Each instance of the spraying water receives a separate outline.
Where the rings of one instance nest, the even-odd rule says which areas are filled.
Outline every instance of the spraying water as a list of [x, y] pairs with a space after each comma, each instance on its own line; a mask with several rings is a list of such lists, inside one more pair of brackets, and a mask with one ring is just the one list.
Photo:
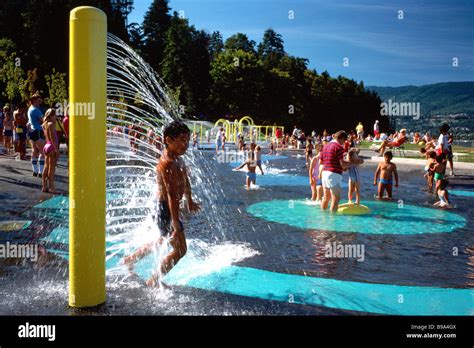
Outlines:
[[[157, 191], [155, 168], [162, 150], [162, 126], [180, 117], [176, 104], [170, 98], [164, 83], [146, 62], [119, 38], [109, 34], [108, 39], [107, 74], [107, 126], [108, 130], [107, 145], [107, 260], [129, 253], [146, 243], [156, 240], [160, 232], [153, 219], [154, 201]], [[185, 158], [188, 168], [192, 168], [189, 173], [194, 195], [202, 204], [203, 212], [195, 218], [201, 229], [198, 233], [198, 239], [188, 239], [189, 249], [188, 259], [197, 260], [193, 267], [193, 274], [199, 275], [210, 266], [204, 259], [212, 260], [213, 268], [228, 266], [229, 260], [235, 262], [255, 254], [245, 246], [237, 244], [226, 244], [226, 250], [234, 248], [231, 258], [227, 257], [230, 253], [216, 253], [220, 248], [215, 246], [226, 240], [226, 228], [221, 221], [225, 215], [224, 192], [212, 168], [215, 164], [198, 152], [188, 151]], [[108, 275], [121, 275], [126, 270], [119, 266], [108, 270]], [[166, 245], [155, 252], [157, 264], [167, 251]]]

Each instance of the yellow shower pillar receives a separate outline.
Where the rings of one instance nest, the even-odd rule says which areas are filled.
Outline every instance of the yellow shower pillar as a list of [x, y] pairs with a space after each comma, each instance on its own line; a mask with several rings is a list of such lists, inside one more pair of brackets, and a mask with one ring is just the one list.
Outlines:
[[82, 6], [72, 10], [70, 14], [69, 80], [70, 96], [70, 146], [69, 207], [69, 305], [73, 307], [92, 307], [105, 302], [106, 298], [105, 272], [106, 202], [106, 89], [107, 20], [105, 13], [94, 7]]

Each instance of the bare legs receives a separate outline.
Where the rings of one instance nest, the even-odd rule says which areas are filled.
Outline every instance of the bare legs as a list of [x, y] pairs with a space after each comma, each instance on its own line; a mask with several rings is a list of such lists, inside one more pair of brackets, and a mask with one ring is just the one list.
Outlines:
[[324, 194], [321, 206], [322, 211], [327, 209], [329, 204], [329, 200], [331, 199], [331, 203], [330, 210], [333, 213], [337, 212], [338, 206], [339, 205], [341, 189], [339, 187], [337, 188], [331, 188], [331, 189], [324, 187], [323, 190], [324, 190]]
[[352, 197], [354, 192], [355, 194], [355, 204], [360, 204], [360, 185], [358, 181], [354, 182], [351, 180], [349, 180], [349, 181], [348, 200], [350, 204], [352, 201]]
[[[162, 277], [170, 271], [187, 252], [187, 246], [184, 234], [181, 230], [180, 234], [175, 232], [169, 242], [173, 249], [162, 261], [159, 270], [152, 275], [147, 281], [146, 284], [151, 287], [156, 286], [160, 281], [160, 277]], [[130, 272], [133, 273], [133, 267], [135, 262], [151, 253], [154, 248], [158, 248], [163, 242], [165, 238], [161, 237], [156, 241], [148, 243], [140, 248], [134, 253], [123, 259], [123, 263], [128, 266]]]

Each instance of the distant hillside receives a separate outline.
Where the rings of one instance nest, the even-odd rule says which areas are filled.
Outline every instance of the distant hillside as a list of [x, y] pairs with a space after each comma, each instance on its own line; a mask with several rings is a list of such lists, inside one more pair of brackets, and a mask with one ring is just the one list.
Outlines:
[[400, 102], [420, 103], [421, 116], [444, 115], [464, 113], [474, 117], [474, 81], [468, 82], [452, 82], [442, 83], [420, 86], [382, 87], [370, 86], [365, 88], [375, 91], [379, 95], [382, 100], [386, 101], [390, 100]]

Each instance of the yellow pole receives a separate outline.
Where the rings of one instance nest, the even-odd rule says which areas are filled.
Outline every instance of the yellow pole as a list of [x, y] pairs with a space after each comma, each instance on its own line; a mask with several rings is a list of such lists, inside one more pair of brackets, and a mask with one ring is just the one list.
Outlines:
[[[91, 307], [106, 302], [105, 272], [106, 182], [106, 83], [107, 21], [105, 13], [94, 7], [83, 6], [75, 8], [70, 14], [70, 106], [70, 130], [69, 223], [70, 237], [69, 254], [70, 258], [69, 269], [69, 305], [73, 307]], [[91, 113], [83, 114], [85, 104]]]
[[202, 145], [203, 141], [203, 125], [201, 121], [200, 126], [200, 142]]

